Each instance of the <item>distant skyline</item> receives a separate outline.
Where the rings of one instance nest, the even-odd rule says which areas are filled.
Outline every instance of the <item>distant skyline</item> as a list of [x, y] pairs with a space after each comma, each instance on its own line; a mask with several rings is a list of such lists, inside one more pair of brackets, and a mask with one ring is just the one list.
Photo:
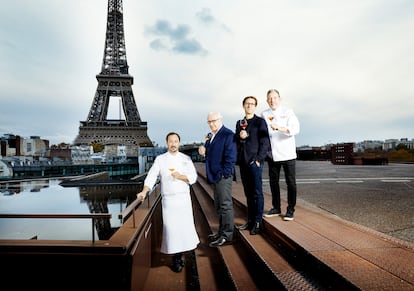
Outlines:
[[[267, 108], [265, 94], [268, 89], [275, 88], [280, 91], [283, 105], [293, 108], [301, 123], [301, 131], [296, 138], [297, 146], [375, 140], [414, 138], [414, 40], [411, 35], [414, 24], [414, 1], [371, 0], [361, 1], [353, 0], [342, 2], [319, 0], [309, 2], [272, 0], [246, 1], [142, 1], [124, 0], [124, 28], [129, 72], [134, 78], [133, 91], [141, 118], [148, 123], [148, 136], [160, 146], [165, 145], [165, 135], [170, 131], [179, 131], [183, 143], [201, 142], [209, 129], [205, 120], [209, 111], [221, 111], [226, 126], [234, 130], [236, 121], [243, 117], [242, 98], [252, 94], [260, 100], [256, 114]], [[107, 0], [38, 1], [17, 0], [4, 2], [0, 11], [0, 135], [11, 133], [24, 137], [37, 136], [49, 140], [51, 144], [72, 143], [79, 131], [79, 122], [86, 120], [97, 86], [96, 76], [101, 70], [106, 28]], [[108, 118], [116, 118], [119, 114], [115, 101]]]
[[[377, 142], [384, 142], [391, 140], [396, 140], [400, 141], [405, 138], [403, 137], [401, 138], [388, 138], [381, 140], [373, 140], [365, 139], [356, 141], [340, 142], [331, 142], [318, 145], [313, 145], [311, 146], [316, 147], [323, 146], [331, 144], [352, 143], [358, 144], [359, 143], [370, 142], [368, 141]], [[25, 138], [27, 139], [33, 136], [37, 136], [39, 135], [34, 135], [22, 136], [18, 134], [11, 132], [7, 132], [9, 133], [0, 133], [0, 137], [2, 137], [8, 134], [11, 134], [16, 136], [20, 136], [21, 138]], [[186, 141], [185, 143], [181, 142], [181, 145], [188, 144], [192, 144], [195, 142], [204, 142], [202, 141], [192, 141], [188, 143]], [[167, 145], [165, 144], [156, 144], [160, 147], [165, 147], [166, 149]], [[54, 143], [50, 142], [50, 146], [54, 144], [58, 145], [59, 144], [63, 142]], [[43, 140], [48, 140], [47, 138], [40, 136], [38, 137]], [[304, 145], [298, 146], [297, 144], [297, 147], [306, 147], [311, 145]], [[407, 140], [411, 141], [414, 139], [409, 139]], [[64, 142], [62, 143], [66, 143], [68, 142]]]

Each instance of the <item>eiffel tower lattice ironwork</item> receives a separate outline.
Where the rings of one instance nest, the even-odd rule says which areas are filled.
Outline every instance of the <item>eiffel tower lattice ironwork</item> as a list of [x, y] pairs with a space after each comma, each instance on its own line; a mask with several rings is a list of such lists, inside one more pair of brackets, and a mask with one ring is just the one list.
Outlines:
[[[133, 78], [128, 72], [129, 67], [127, 63], [123, 19], [123, 9], [122, 0], [108, 0], [108, 5], [107, 24], [105, 46], [101, 72], [96, 76], [98, 83], [97, 89], [86, 121], [81, 121], [80, 123], [78, 136], [74, 140], [74, 145], [90, 145], [96, 143], [106, 145], [114, 145], [137, 146], [152, 147], [153, 145], [147, 134], [147, 123], [141, 120], [131, 87], [133, 83]], [[118, 97], [124, 113], [125, 119], [107, 119], [110, 99], [114, 97]]]

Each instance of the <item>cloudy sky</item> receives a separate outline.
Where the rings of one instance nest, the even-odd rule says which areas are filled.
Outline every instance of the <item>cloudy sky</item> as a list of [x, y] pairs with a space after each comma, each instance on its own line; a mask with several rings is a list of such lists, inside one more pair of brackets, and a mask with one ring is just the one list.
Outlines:
[[[275, 88], [280, 91], [284, 105], [293, 108], [301, 123], [301, 131], [297, 136], [297, 146], [306, 145], [317, 146], [329, 143], [408, 138], [414, 138], [414, 0], [352, 0], [346, 1], [216, 0], [156, 0], [150, 1], [124, 0], [124, 22], [129, 73], [134, 77], [133, 92], [142, 120], [148, 122], [150, 139], [163, 146], [166, 132], [178, 130], [184, 143], [201, 141], [208, 130], [206, 116], [209, 111], [221, 111], [225, 125], [232, 129], [243, 114], [241, 103], [244, 96], [253, 95], [259, 98], [258, 113], [267, 108], [265, 98], [267, 89]], [[106, 28], [107, 0], [16, 0], [12, 1], [0, 0], [0, 135], [11, 133], [25, 137], [36, 135], [55, 144], [62, 142], [72, 143], [79, 131], [79, 122], [86, 120], [97, 86], [96, 74], [100, 73], [102, 62]], [[109, 118], [115, 118], [118, 110], [111, 105]]]

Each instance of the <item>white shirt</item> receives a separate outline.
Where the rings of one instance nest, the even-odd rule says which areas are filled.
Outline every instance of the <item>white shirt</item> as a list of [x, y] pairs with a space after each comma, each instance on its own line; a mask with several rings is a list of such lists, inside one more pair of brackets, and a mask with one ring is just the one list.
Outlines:
[[219, 126], [221, 127], [218, 127], [215, 133], [211, 132], [211, 135], [212, 133], [210, 140], [210, 144], [212, 142], [216, 134], [219, 132], [223, 125]]
[[162, 195], [171, 195], [179, 193], [189, 193], [189, 185], [183, 181], [173, 178], [169, 169], [175, 169], [172, 171], [177, 171], [182, 174], [187, 176], [190, 185], [196, 182], [197, 177], [197, 173], [195, 169], [194, 165], [190, 157], [180, 152], [178, 152], [174, 155], [168, 152], [157, 156], [145, 179], [144, 184], [151, 189], [153, 188], [159, 175], [161, 182], [161, 191]]
[[[268, 126], [269, 136], [270, 137], [272, 154], [273, 161], [284, 161], [293, 159], [297, 158], [295, 136], [297, 134], [300, 132], [300, 124], [298, 119], [292, 109], [283, 106], [279, 106], [275, 111], [270, 108], [263, 111], [261, 115], [265, 120]], [[280, 127], [285, 127], [289, 130], [289, 134], [274, 130], [270, 126], [271, 123], [275, 124]], [[275, 118], [271, 121], [269, 120], [269, 116], [273, 116]]]

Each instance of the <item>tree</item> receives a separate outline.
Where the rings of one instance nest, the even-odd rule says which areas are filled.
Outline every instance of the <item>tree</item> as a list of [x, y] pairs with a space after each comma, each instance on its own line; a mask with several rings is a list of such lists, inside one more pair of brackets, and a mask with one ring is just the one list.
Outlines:
[[104, 150], [105, 146], [103, 144], [95, 142], [92, 142], [91, 146], [93, 147], [93, 151], [94, 153], [101, 152]]

